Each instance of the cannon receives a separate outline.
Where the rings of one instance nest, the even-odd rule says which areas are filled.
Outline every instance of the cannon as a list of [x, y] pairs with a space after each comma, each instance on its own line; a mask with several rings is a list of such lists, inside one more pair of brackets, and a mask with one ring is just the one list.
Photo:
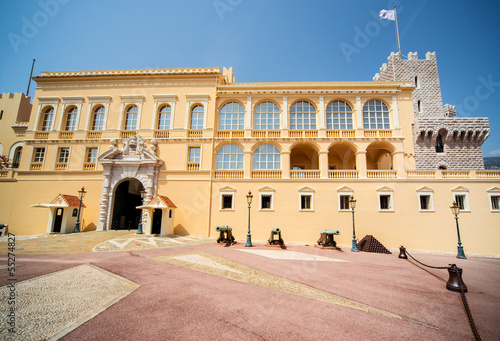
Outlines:
[[217, 243], [222, 243], [231, 244], [235, 243], [235, 239], [233, 235], [232, 234], [232, 228], [228, 226], [216, 226], [216, 231], [220, 233], [218, 239], [217, 238]]
[[336, 243], [334, 239], [334, 235], [339, 235], [341, 231], [335, 230], [322, 230], [320, 233], [320, 237], [317, 242], [319, 246], [320, 245], [324, 247], [336, 247]]
[[[268, 240], [269, 245], [277, 245], [284, 246], [284, 242], [281, 236], [281, 232], [280, 228], [273, 228], [271, 231], [270, 237]], [[274, 238], [277, 237], [277, 239]]]

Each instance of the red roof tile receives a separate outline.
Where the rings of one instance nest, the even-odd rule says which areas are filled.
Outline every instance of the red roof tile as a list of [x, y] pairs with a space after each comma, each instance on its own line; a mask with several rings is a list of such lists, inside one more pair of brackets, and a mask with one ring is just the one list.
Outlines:
[[[79, 205], [79, 201], [80, 201], [78, 196], [62, 194], [59, 194], [55, 199], [50, 202], [50, 204], [52, 204], [56, 203], [59, 197], [61, 197], [65, 203], [69, 206], [74, 207], [78, 207]], [[87, 207], [85, 205], [82, 200], [82, 207], [85, 208]]]
[[156, 198], [159, 198], [167, 207], [176, 208], [177, 208], [175, 204], [167, 197], [159, 195], [156, 195], [148, 204], [148, 205], [152, 203]]

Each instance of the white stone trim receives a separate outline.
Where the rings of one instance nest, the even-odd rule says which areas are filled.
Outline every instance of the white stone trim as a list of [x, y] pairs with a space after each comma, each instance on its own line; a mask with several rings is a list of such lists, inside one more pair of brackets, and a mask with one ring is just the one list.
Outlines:
[[[234, 211], [235, 209], [235, 202], [234, 204], [235, 194], [236, 190], [234, 188], [227, 186], [224, 187], [219, 189], [219, 211], [225, 212], [228, 211]], [[232, 196], [231, 209], [224, 209], [222, 208], [223, 200], [223, 195], [230, 195]]]
[[[433, 191], [432, 189], [425, 186], [421, 187], [422, 188], [417, 189], [417, 196], [419, 211], [422, 212], [435, 212], [434, 205]], [[429, 208], [427, 209], [422, 209], [421, 204], [420, 197], [423, 196], [429, 196]]]
[[[274, 211], [275, 193], [275, 189], [274, 189], [270, 187], [266, 186], [259, 189], [259, 211], [266, 212], [272, 212]], [[268, 209], [263, 209], [262, 206], [262, 196], [265, 196], [263, 195], [270, 196], [271, 198], [271, 207]]]
[[500, 212], [500, 208], [498, 209], [494, 209], [492, 203], [492, 197], [500, 197], [500, 188], [496, 187], [494, 187], [487, 190], [489, 200], [490, 210], [492, 212], [496, 212], [496, 213]]
[[[395, 211], [394, 206], [393, 189], [385, 186], [377, 189], [378, 201], [378, 208], [379, 212], [393, 212]], [[381, 196], [386, 196], [388, 195], [389, 197], [389, 208], [387, 209], [382, 209], [381, 204]]]

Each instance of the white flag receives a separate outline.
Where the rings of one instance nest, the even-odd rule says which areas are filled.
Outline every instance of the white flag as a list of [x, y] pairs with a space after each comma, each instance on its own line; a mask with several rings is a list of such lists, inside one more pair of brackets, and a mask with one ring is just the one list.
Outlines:
[[382, 19], [395, 20], [395, 11], [393, 10], [381, 10], [380, 13], [380, 18]]

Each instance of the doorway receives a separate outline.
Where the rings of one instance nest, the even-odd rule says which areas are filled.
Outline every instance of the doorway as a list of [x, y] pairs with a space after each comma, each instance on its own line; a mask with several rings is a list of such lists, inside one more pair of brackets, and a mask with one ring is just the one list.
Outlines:
[[139, 192], [143, 189], [141, 182], [135, 179], [131, 179], [122, 182], [117, 185], [115, 190], [111, 229], [137, 229], [140, 217], [141, 210], [135, 208], [142, 205], [142, 200]]
[[155, 209], [153, 213], [153, 221], [151, 234], [161, 234], [162, 213], [162, 210], [160, 209]]
[[62, 208], [57, 208], [55, 214], [55, 216], [53, 228], [53, 232], [58, 233], [60, 233], [61, 229], [63, 215], [64, 209]]

